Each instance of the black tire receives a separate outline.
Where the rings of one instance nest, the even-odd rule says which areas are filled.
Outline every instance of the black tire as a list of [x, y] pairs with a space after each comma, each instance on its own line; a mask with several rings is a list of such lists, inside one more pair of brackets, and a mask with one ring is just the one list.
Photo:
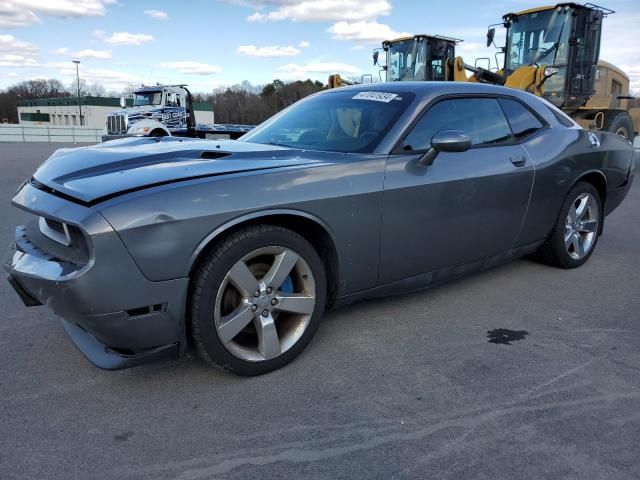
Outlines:
[[[209, 252], [193, 274], [190, 291], [188, 320], [190, 321], [190, 333], [199, 356], [208, 363], [242, 376], [260, 375], [283, 367], [301, 353], [316, 332], [325, 309], [326, 297], [326, 277], [323, 263], [315, 249], [299, 234], [279, 226], [271, 225], [258, 225], [245, 228], [230, 235]], [[296, 343], [283, 353], [269, 360], [249, 361], [237, 357], [227, 349], [220, 338], [214, 323], [215, 298], [225, 277], [235, 263], [251, 252], [260, 248], [274, 245], [292, 250], [305, 260], [311, 271], [315, 280], [315, 306], [305, 331]]]
[[163, 130], [157, 129], [153, 131], [152, 131], [149, 137], [162, 137], [166, 136], [166, 134]]
[[622, 136], [631, 142], [633, 142], [634, 134], [634, 130], [632, 120], [628, 113], [624, 112], [614, 112], [605, 116], [605, 121], [604, 130], [610, 132], [616, 133]]
[[[591, 183], [585, 182], [578, 182], [569, 192], [563, 204], [555, 224], [549, 236], [536, 253], [536, 257], [543, 262], [555, 266], [567, 269], [576, 268], [582, 265], [588, 260], [595, 250], [602, 226], [603, 216], [602, 200], [597, 190]], [[564, 238], [566, 221], [570, 209], [580, 195], [585, 193], [593, 195], [596, 200], [598, 209], [598, 230], [595, 235], [589, 251], [580, 259], [573, 259], [565, 246], [565, 242]]]

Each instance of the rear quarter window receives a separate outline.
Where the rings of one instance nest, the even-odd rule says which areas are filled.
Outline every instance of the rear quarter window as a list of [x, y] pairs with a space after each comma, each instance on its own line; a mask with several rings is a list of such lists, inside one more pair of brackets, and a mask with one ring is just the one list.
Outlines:
[[560, 124], [566, 127], [571, 127], [575, 126], [574, 122], [567, 115], [560, 111], [556, 108], [550, 105], [546, 105], [549, 110]]
[[511, 129], [516, 140], [520, 140], [529, 136], [544, 127], [544, 125], [535, 115], [519, 102], [511, 99], [501, 98], [499, 100], [500, 104], [511, 127]]

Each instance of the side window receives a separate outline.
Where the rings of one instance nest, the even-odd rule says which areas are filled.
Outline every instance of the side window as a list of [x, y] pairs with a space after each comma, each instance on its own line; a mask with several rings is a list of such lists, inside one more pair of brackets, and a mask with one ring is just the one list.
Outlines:
[[537, 118], [525, 107], [517, 101], [509, 99], [498, 99], [502, 107], [516, 139], [521, 139], [535, 132], [544, 126], [541, 121]]
[[492, 98], [462, 98], [458, 99], [448, 99], [437, 103], [428, 110], [404, 139], [402, 150], [425, 150], [431, 147], [432, 136], [444, 130], [459, 130], [470, 136], [473, 145], [483, 145], [500, 144], [511, 140], [511, 132], [497, 100]]

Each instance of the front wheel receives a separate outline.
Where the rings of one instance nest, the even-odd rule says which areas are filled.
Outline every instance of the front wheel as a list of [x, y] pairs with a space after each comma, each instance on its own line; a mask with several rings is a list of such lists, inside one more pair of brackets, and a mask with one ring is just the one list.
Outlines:
[[203, 359], [238, 374], [247, 376], [263, 374], [286, 365], [302, 351], [315, 333], [324, 310], [326, 291], [325, 271], [319, 255], [305, 239], [293, 231], [274, 225], [262, 225], [244, 229], [231, 235], [206, 257], [194, 274], [190, 303], [191, 334], [199, 354]]
[[555, 226], [546, 241], [538, 251], [539, 257], [547, 263], [564, 268], [577, 268], [586, 262], [593, 252], [597, 243], [603, 214], [602, 203], [598, 192], [592, 184], [585, 182], [578, 182], [570, 191], [562, 207]]

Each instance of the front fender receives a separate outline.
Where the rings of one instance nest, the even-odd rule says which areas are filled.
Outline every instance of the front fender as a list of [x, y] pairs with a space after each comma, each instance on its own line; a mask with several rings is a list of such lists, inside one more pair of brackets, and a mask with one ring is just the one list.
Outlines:
[[191, 271], [202, 251], [214, 241], [220, 238], [227, 233], [230, 229], [239, 225], [260, 219], [277, 216], [282, 217], [302, 218], [312, 221], [326, 232], [335, 248], [336, 243], [334, 233], [328, 224], [313, 214], [300, 210], [286, 209], [268, 209], [247, 213], [234, 218], [217, 227], [198, 243], [189, 260], [189, 271]]
[[158, 121], [153, 119], [143, 119], [132, 124], [127, 131], [127, 135], [134, 136], [149, 136], [152, 132], [160, 130], [167, 136], [171, 136], [171, 132], [167, 129], [165, 125]]

